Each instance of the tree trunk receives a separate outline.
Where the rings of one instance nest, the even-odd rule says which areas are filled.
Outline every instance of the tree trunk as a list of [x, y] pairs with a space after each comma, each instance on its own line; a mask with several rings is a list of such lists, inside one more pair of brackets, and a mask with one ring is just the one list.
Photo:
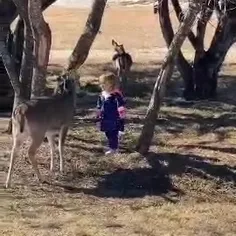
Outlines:
[[[33, 39], [32, 32], [29, 20], [28, 7], [28, 1], [22, 2], [18, 0], [13, 0], [18, 9], [19, 15], [20, 13], [21, 19], [20, 16], [17, 22], [15, 29], [12, 35], [12, 40], [8, 42], [8, 46], [11, 50], [12, 57], [14, 58], [16, 72], [20, 82], [22, 86], [22, 96], [26, 99], [30, 99], [33, 69]], [[44, 10], [57, 0], [42, 0], [43, 7], [42, 5], [42, 10]], [[3, 132], [10, 134], [12, 133], [12, 119], [10, 118], [7, 129]], [[13, 105], [13, 109], [19, 101], [19, 97], [15, 96]], [[23, 47], [26, 48], [23, 53]], [[14, 16], [12, 19], [16, 17]]]
[[[20, 61], [19, 79], [22, 85], [22, 92], [25, 99], [30, 99], [31, 92], [31, 88], [33, 69], [33, 48], [34, 44], [31, 27], [29, 19], [28, 8], [28, 0], [25, 0], [23, 3], [18, 0], [12, 0], [14, 1], [19, 13], [20, 17], [19, 22], [18, 31], [22, 31], [23, 29], [23, 37], [22, 36], [22, 32], [16, 39], [15, 46], [18, 43], [22, 44], [22, 45], [24, 49], [20, 54], [22, 55], [19, 55]], [[16, 53], [20, 51], [19, 47], [14, 50], [14, 54], [16, 55], [18, 54]], [[23, 25], [20, 23], [23, 19]], [[21, 38], [24, 38], [23, 42], [22, 42]]]
[[227, 17], [222, 17], [217, 27], [216, 32], [211, 45], [209, 49], [194, 65], [194, 74], [196, 86], [196, 94], [197, 98], [202, 99], [212, 98], [216, 96], [217, 85], [218, 73], [222, 65], [226, 55], [228, 51], [236, 39], [236, 33], [235, 29], [236, 25], [236, 22]]
[[[203, 2], [201, 14], [198, 20], [197, 31], [196, 37], [192, 31], [189, 33], [188, 37], [195, 50], [195, 56], [192, 67], [181, 54], [181, 51], [177, 58], [177, 66], [184, 81], [184, 87], [185, 87], [183, 96], [188, 100], [197, 99], [205, 99], [214, 97], [216, 94], [218, 73], [224, 60], [226, 54], [231, 46], [236, 40], [236, 34], [235, 30], [236, 24], [235, 22], [236, 10], [228, 5], [226, 9], [231, 9], [225, 14], [222, 12], [218, 12], [220, 16], [218, 25], [211, 45], [206, 53], [204, 49], [204, 39], [207, 22], [208, 22], [212, 14], [214, 7], [214, 1], [207, 2]], [[173, 30], [169, 15], [168, 2], [164, 0], [159, 3], [160, 24], [163, 34], [168, 46], [173, 38]], [[183, 12], [178, 0], [172, 0], [172, 3], [177, 16], [180, 22], [182, 21]], [[227, 1], [227, 5], [232, 4]]]
[[[177, 67], [183, 79], [184, 83], [185, 90], [183, 95], [189, 99], [192, 99], [194, 94], [194, 82], [192, 78], [192, 68], [191, 66], [185, 58], [180, 50], [177, 55], [176, 60]], [[167, 47], [169, 47], [174, 37], [174, 32], [171, 24], [169, 8], [168, 0], [162, 0], [160, 2], [158, 10], [159, 14], [159, 22], [161, 27], [162, 33], [167, 45]], [[178, 1], [174, 0], [173, 1], [173, 3], [178, 14], [181, 19], [180, 23], [181, 22], [184, 16], [184, 15], [179, 9]], [[189, 38], [190, 38], [193, 45], [197, 45], [196, 40], [194, 35], [190, 30]]]
[[100, 28], [102, 18], [107, 1], [108, 0], [94, 0], [93, 2], [92, 9], [88, 17], [85, 28], [76, 45], [73, 51], [71, 56], [70, 56], [67, 70], [72, 70], [79, 69], [80, 67], [85, 61], [86, 60], [93, 42]]
[[167, 82], [171, 76], [173, 72], [174, 63], [175, 59], [178, 54], [183, 43], [185, 39], [188, 35], [199, 11], [202, 3], [197, 0], [191, 0], [188, 11], [172, 41], [169, 48], [168, 52], [156, 81], [153, 92], [144, 122], [144, 125], [138, 142], [137, 149], [141, 154], [147, 153], [151, 144], [155, 128], [156, 120], [163, 96], [164, 96]]
[[42, 9], [43, 11], [53, 4], [53, 3], [57, 1], [58, 0], [42, 0]]
[[17, 12], [16, 7], [12, 1], [13, 0], [0, 0], [0, 23], [3, 24], [10, 25], [17, 15]]
[[20, 75], [20, 71], [22, 59], [23, 52], [24, 38], [24, 21], [20, 18], [18, 16], [17, 22], [14, 29], [12, 33], [12, 44], [10, 48], [11, 48], [11, 53], [14, 60], [15, 65], [18, 76]]
[[[14, 103], [13, 108], [20, 102], [23, 100], [21, 84], [19, 81], [18, 76], [17, 77], [15, 66], [13, 60], [8, 52], [6, 44], [2, 42], [0, 42], [0, 54], [1, 56], [5, 67], [8, 75], [10, 79], [12, 86], [13, 87], [15, 96], [14, 97]], [[7, 130], [5, 132], [9, 133], [9, 135], [12, 131], [12, 120], [10, 119]]]
[[29, 12], [29, 17], [33, 34], [34, 42], [34, 47], [33, 54], [35, 59], [34, 62], [32, 86], [31, 96], [43, 96], [45, 92], [47, 67], [49, 59], [50, 50], [51, 46], [51, 32], [48, 24], [44, 20], [42, 12], [42, 5], [41, 0], [29, 0], [28, 10]]
[[21, 87], [21, 85], [19, 81], [18, 77], [16, 73], [15, 66], [13, 62], [13, 60], [9, 52], [8, 51], [6, 43], [2, 41], [0, 41], [0, 54], [2, 58], [3, 62], [9, 77], [16, 96], [19, 98], [22, 98]]

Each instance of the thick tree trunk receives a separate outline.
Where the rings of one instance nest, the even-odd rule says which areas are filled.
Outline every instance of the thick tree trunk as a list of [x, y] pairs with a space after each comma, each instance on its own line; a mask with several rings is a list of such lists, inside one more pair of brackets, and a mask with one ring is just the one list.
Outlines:
[[[0, 54], [2, 58], [3, 62], [9, 77], [13, 88], [15, 93], [14, 99], [14, 103], [13, 108], [19, 103], [23, 100], [21, 84], [19, 81], [16, 71], [15, 66], [13, 60], [10, 55], [7, 49], [7, 45], [2, 42], [0, 42]], [[10, 119], [6, 132], [10, 134], [12, 131], [12, 120]]]
[[[21, 84], [20, 82], [17, 74], [16, 71], [14, 60], [11, 56], [9, 52], [6, 44], [4, 41], [0, 41], [0, 54], [9, 78], [12, 86], [14, 90], [14, 103], [13, 107], [23, 100]], [[10, 119], [7, 129], [5, 132], [11, 134], [12, 130], [12, 120]]]
[[17, 18], [17, 22], [13, 31], [12, 34], [13, 40], [12, 38], [11, 52], [12, 56], [14, 59], [15, 64], [16, 68], [16, 71], [19, 77], [20, 73], [20, 71], [22, 59], [23, 52], [24, 38], [24, 22], [21, 18]]
[[212, 98], [216, 96], [218, 73], [222, 65], [226, 55], [228, 51], [232, 45], [236, 40], [236, 30], [235, 32], [236, 22], [228, 17], [222, 17], [217, 27], [216, 32], [211, 45], [209, 49], [194, 65], [194, 75], [196, 86], [196, 94], [197, 98], [202, 99]]
[[161, 102], [164, 95], [167, 82], [173, 73], [174, 61], [179, 52], [182, 45], [185, 39], [188, 35], [199, 11], [202, 3], [197, 0], [191, 0], [188, 11], [181, 24], [171, 43], [166, 57], [156, 81], [153, 92], [144, 122], [144, 125], [138, 142], [137, 149], [142, 155], [148, 152], [153, 136], [158, 112], [160, 108]]
[[[13, 0], [18, 9], [20, 16], [17, 21], [16, 26], [13, 33], [13, 40], [11, 48], [13, 50], [11, 51], [13, 58], [15, 58], [16, 67], [19, 78], [22, 83], [23, 94], [25, 98], [29, 99], [31, 94], [31, 89], [33, 69], [33, 51], [34, 45], [32, 32], [30, 23], [29, 19], [28, 8], [28, 0], [22, 2], [18, 0]], [[46, 9], [57, 0], [42, 0], [42, 10]], [[23, 52], [23, 48], [25, 49]]]
[[46, 80], [47, 66], [48, 64], [51, 45], [51, 32], [49, 26], [45, 21], [42, 12], [42, 5], [41, 0], [29, 0], [28, 10], [29, 12], [29, 17], [33, 34], [34, 42], [34, 58], [35, 56], [33, 72], [32, 87], [31, 96], [41, 96], [45, 94]]
[[[235, 27], [236, 25], [235, 20], [236, 10], [228, 5], [228, 8], [232, 9], [225, 14], [221, 12], [218, 26], [216, 32], [209, 50], [205, 53], [204, 46], [204, 37], [207, 23], [211, 17], [214, 5], [214, 1], [204, 2], [202, 8], [200, 18], [198, 19], [197, 32], [196, 37], [191, 31], [188, 36], [188, 37], [195, 50], [195, 56], [192, 67], [180, 53], [177, 58], [177, 66], [184, 80], [184, 94], [185, 99], [205, 99], [214, 97], [216, 94], [218, 73], [226, 55], [230, 47], [235, 41]], [[160, 14], [160, 23], [163, 34], [168, 46], [173, 38], [173, 29], [170, 21], [168, 5], [167, 1], [160, 1], [159, 16]], [[172, 0], [172, 3], [177, 16], [180, 22], [182, 21], [183, 13], [178, 0]]]
[[108, 0], [94, 0], [93, 2], [92, 9], [88, 17], [85, 28], [76, 45], [73, 51], [71, 56], [70, 56], [67, 70], [72, 70], [79, 69], [80, 67], [85, 61], [86, 60], [93, 42], [100, 28], [102, 18], [107, 1]]
[[[28, 8], [28, 0], [25, 0], [23, 3], [18, 0], [12, 0], [16, 3], [15, 4], [17, 7], [20, 17], [20, 18], [17, 25], [18, 25], [17, 29], [20, 33], [16, 39], [15, 45], [19, 47], [18, 42], [19, 43], [21, 43], [24, 49], [19, 55], [20, 61], [19, 79], [22, 85], [22, 92], [25, 99], [30, 99], [31, 92], [31, 88], [33, 69], [33, 48], [34, 44], [31, 27], [29, 19]], [[20, 50], [21, 49], [17, 48], [13, 51], [16, 56], [17, 54]], [[24, 38], [23, 43], [21, 39], [22, 38]], [[23, 37], [22, 36], [22, 32], [20, 31], [23, 31]], [[23, 20], [23, 23], [20, 22]]]
[[[26, 100], [30, 99], [31, 91], [32, 74], [33, 66], [33, 40], [31, 28], [28, 16], [28, 2], [27, 0], [22, 3], [17, 0], [13, 0], [18, 10], [19, 14], [21, 18], [18, 19], [13, 37], [12, 54], [15, 60], [15, 66], [19, 80], [21, 84], [22, 93], [22, 97]], [[10, 118], [6, 132], [6, 133], [11, 134], [12, 132], [12, 119]], [[19, 98], [15, 95], [13, 105], [13, 111], [19, 102]]]
[[16, 73], [15, 66], [13, 62], [13, 60], [9, 52], [8, 51], [6, 43], [2, 41], [0, 41], [0, 54], [2, 58], [3, 62], [9, 77], [13, 88], [15, 92], [15, 96], [19, 97], [17, 98], [22, 98], [21, 87], [21, 85], [19, 81], [18, 77]]
[[[14, 58], [15, 67], [17, 75], [22, 86], [22, 95], [25, 99], [29, 99], [31, 94], [31, 89], [33, 69], [33, 39], [32, 32], [29, 20], [28, 7], [28, 0], [23, 2], [17, 0], [13, 0], [18, 9], [20, 16], [16, 24], [12, 37], [12, 41], [7, 45], [11, 50], [12, 57]], [[57, 0], [42, 0], [43, 7], [42, 5], [42, 10], [44, 10]], [[12, 131], [12, 119], [10, 119], [7, 128], [5, 132], [11, 135]], [[15, 96], [14, 100], [13, 109], [19, 101], [19, 97]], [[14, 19], [16, 14], [13, 16], [14, 11], [12, 14], [12, 19]], [[14, 6], [10, 9], [14, 10]], [[23, 48], [25, 49], [23, 53]], [[15, 10], [16, 13], [16, 7]]]

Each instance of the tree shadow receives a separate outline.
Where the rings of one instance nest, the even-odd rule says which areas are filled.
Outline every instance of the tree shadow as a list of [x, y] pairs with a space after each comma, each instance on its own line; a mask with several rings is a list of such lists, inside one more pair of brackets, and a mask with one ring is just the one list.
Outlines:
[[98, 180], [95, 188], [80, 188], [65, 184], [59, 183], [59, 186], [63, 188], [66, 192], [73, 193], [83, 192], [85, 194], [91, 195], [104, 198], [110, 197], [115, 198], [138, 198], [146, 196], [160, 196], [174, 202], [178, 201], [178, 198], [185, 194], [182, 190], [176, 187], [173, 183], [172, 176], [178, 176], [182, 178], [185, 175], [194, 180], [196, 177], [201, 179], [215, 182], [219, 188], [229, 188], [226, 186], [235, 186], [236, 178], [236, 168], [228, 165], [220, 165], [217, 158], [211, 157], [204, 157], [193, 154], [189, 155], [174, 153], [150, 153], [145, 157], [151, 167], [127, 169], [118, 169], [111, 173], [96, 176]]
[[219, 180], [223, 182], [233, 182], [235, 185], [236, 179], [236, 167], [232, 167], [228, 165], [223, 165], [215, 164], [213, 163], [218, 161], [214, 158], [201, 157], [193, 154], [189, 155], [185, 155], [176, 153], [150, 153], [146, 158], [151, 166], [156, 166], [156, 163], [161, 162], [166, 162], [166, 170], [168, 174], [172, 174], [181, 176], [185, 173], [188, 173], [194, 176], [199, 177], [203, 179], [207, 179], [212, 180], [212, 179]]
[[[174, 112], [168, 111], [161, 111], [161, 119], [158, 119], [158, 124], [168, 132], [175, 134], [183, 132], [186, 127], [192, 127], [196, 131], [198, 135], [203, 135], [210, 132], [215, 133], [218, 137], [218, 141], [223, 141], [227, 136], [227, 128], [235, 127], [236, 121], [236, 100], [235, 95], [236, 81], [235, 76], [227, 75], [221, 75], [219, 81], [218, 94], [216, 98], [211, 100], [195, 101], [185, 101], [179, 97], [168, 96], [164, 99], [164, 103], [166, 107], [173, 107], [177, 108]], [[182, 82], [176, 80], [172, 80], [172, 87], [178, 88], [180, 90]], [[180, 109], [192, 109], [192, 112], [185, 112]]]
[[[227, 153], [232, 154], [236, 154], [236, 148], [230, 147], [222, 147], [210, 146], [200, 145], [205, 143], [200, 143], [196, 145], [192, 144], [191, 146], [191, 144], [183, 145], [177, 145], [180, 147], [194, 149], [194, 148], [198, 148], [206, 150], [215, 151]], [[168, 146], [173, 146], [170, 144], [168, 144]]]
[[174, 202], [179, 200], [175, 198], [184, 194], [184, 192], [174, 186], [170, 178], [163, 168], [160, 163], [159, 167], [151, 168], [120, 169], [118, 169], [112, 173], [99, 176], [99, 179], [96, 188], [81, 188], [75, 187], [71, 185], [60, 183], [54, 183], [54, 185], [61, 187], [67, 192], [72, 193], [79, 193], [83, 192], [85, 194], [92, 195], [98, 197], [106, 198], [110, 197], [115, 198], [138, 198], [146, 196], [160, 196], [169, 201]]
[[162, 130], [172, 134], [179, 134], [183, 132], [186, 128], [190, 128], [194, 130], [198, 136], [200, 136], [209, 133], [214, 133], [218, 137], [218, 141], [223, 141], [227, 136], [227, 132], [228, 132], [227, 128], [235, 127], [236, 123], [236, 118], [234, 113], [230, 114], [224, 114], [217, 116], [205, 116], [200, 114], [192, 113], [184, 113], [178, 112], [172, 113], [168, 111], [163, 111], [161, 115], [163, 116], [157, 120], [157, 123]]
[[231, 75], [224, 74], [219, 77], [219, 80], [217, 92], [217, 96], [214, 98], [206, 100], [190, 101], [186, 101], [182, 98], [183, 84], [183, 80], [173, 79], [173, 77], [169, 84], [169, 88], [167, 91], [167, 95], [164, 100], [165, 106], [176, 106], [182, 108], [191, 108], [208, 111], [213, 112], [236, 112], [236, 100], [235, 95], [236, 81], [236, 77]]

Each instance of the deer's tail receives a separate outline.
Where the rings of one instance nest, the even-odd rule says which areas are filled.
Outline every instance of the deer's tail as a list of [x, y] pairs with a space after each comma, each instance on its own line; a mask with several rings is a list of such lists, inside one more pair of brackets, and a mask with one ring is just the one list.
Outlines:
[[25, 114], [28, 108], [29, 107], [25, 104], [22, 104], [18, 105], [15, 109], [13, 113], [13, 118], [16, 122], [18, 127], [19, 127], [20, 131], [20, 133], [23, 133], [25, 125]]

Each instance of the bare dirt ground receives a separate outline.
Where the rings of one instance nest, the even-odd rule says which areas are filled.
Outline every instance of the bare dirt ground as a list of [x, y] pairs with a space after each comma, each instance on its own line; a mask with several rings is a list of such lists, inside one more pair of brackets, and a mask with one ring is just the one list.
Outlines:
[[[4, 135], [0, 136], [0, 235], [13, 236], [34, 235], [69, 236], [99, 236], [122, 235], [126, 236], [187, 235], [218, 235], [236, 235], [236, 225], [235, 188], [236, 174], [235, 121], [236, 103], [234, 87], [236, 82], [234, 74], [236, 69], [233, 50], [228, 56], [221, 73], [218, 98], [214, 101], [187, 103], [179, 99], [182, 85], [177, 72], [173, 76], [157, 123], [155, 137], [149, 154], [143, 157], [134, 152], [134, 147], [141, 128], [153, 84], [165, 52], [165, 45], [151, 7], [135, 7], [131, 8], [115, 7], [106, 10], [100, 34], [97, 38], [87, 62], [80, 71], [84, 85], [88, 84], [104, 71], [111, 68], [111, 38], [122, 41], [134, 58], [135, 63], [131, 73], [130, 92], [127, 97], [129, 108], [126, 133], [121, 145], [121, 154], [114, 157], [104, 157], [102, 150], [103, 136], [97, 131], [92, 119], [97, 94], [95, 86], [88, 85], [89, 93], [79, 94], [77, 115], [66, 143], [66, 171], [64, 175], [49, 173], [49, 151], [46, 142], [42, 145], [37, 156], [41, 172], [51, 181], [52, 185], [39, 185], [30, 165], [25, 160], [27, 143], [16, 162], [12, 189], [5, 190], [3, 186], [8, 168], [9, 154], [11, 147], [11, 137]], [[59, 71], [64, 65], [84, 25], [88, 10], [51, 8], [45, 14], [51, 26], [53, 35], [53, 48], [49, 70], [51, 74]], [[0, 129], [4, 129], [7, 123], [7, 114], [1, 114]], [[190, 46], [186, 43], [184, 49], [185, 54], [190, 58], [192, 57]], [[207, 41], [208, 45], [214, 28], [209, 26]]]

